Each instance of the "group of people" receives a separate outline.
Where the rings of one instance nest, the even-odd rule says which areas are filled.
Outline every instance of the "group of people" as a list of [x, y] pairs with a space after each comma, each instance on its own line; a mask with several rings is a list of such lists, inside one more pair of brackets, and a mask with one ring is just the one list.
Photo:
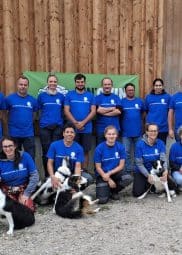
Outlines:
[[[92, 147], [93, 119], [95, 124], [96, 147], [94, 151], [94, 166], [96, 185], [96, 195], [101, 203], [107, 203], [110, 198], [119, 199], [118, 193], [124, 188], [133, 182], [133, 195], [137, 197], [144, 193], [152, 182], [150, 171], [152, 167], [151, 162], [160, 159], [164, 161], [165, 170], [161, 179], [166, 180], [170, 168], [173, 177], [177, 184], [182, 188], [182, 92], [178, 92], [172, 96], [165, 92], [163, 80], [158, 78], [154, 80], [151, 92], [144, 100], [135, 96], [135, 85], [129, 82], [124, 86], [126, 97], [122, 98], [112, 93], [113, 85], [112, 79], [108, 77], [103, 78], [101, 82], [102, 93], [95, 96], [90, 92], [86, 90], [86, 77], [82, 74], [78, 74], [74, 77], [75, 89], [64, 95], [58, 90], [58, 80], [55, 74], [48, 74], [46, 89], [39, 93], [37, 99], [28, 94], [29, 82], [28, 78], [22, 75], [17, 80], [17, 91], [5, 97], [0, 93], [0, 109], [8, 112], [8, 136], [3, 136], [1, 140], [0, 167], [0, 188], [14, 199], [32, 208], [30, 197], [34, 191], [39, 179], [39, 175], [35, 163], [34, 115], [38, 113], [39, 117], [39, 135], [42, 148], [42, 159], [46, 177], [50, 176], [54, 188], [58, 187], [59, 181], [54, 174], [58, 167], [62, 164], [62, 160], [65, 156], [69, 157], [71, 172], [86, 177], [89, 184], [94, 182], [94, 176], [88, 171], [89, 163], [89, 153]], [[168, 136], [177, 140], [171, 147], [169, 155], [169, 169], [166, 154], [166, 141]], [[3, 134], [1, 127], [1, 135]]]

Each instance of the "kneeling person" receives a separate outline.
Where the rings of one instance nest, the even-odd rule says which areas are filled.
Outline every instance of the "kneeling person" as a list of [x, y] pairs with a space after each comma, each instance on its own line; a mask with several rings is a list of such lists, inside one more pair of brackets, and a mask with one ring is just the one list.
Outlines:
[[96, 195], [99, 200], [99, 203], [107, 203], [110, 197], [115, 200], [119, 200], [118, 192], [120, 191], [131, 183], [133, 179], [130, 175], [124, 175], [122, 171], [124, 167], [126, 156], [125, 148], [120, 142], [116, 141], [118, 134], [117, 130], [114, 126], [110, 125], [110, 126], [106, 127], [104, 133], [106, 141], [103, 142], [98, 145], [95, 150], [94, 158], [96, 173]]
[[75, 131], [74, 125], [69, 123], [64, 126], [63, 131], [63, 139], [61, 140], [56, 141], [52, 143], [51, 144], [47, 154], [48, 160], [47, 166], [48, 172], [51, 178], [52, 186], [56, 188], [59, 186], [59, 180], [54, 174], [57, 169], [62, 165], [62, 161], [65, 157], [69, 157], [69, 162], [70, 166], [69, 167], [72, 173], [72, 174], [76, 174], [84, 176], [88, 181], [89, 185], [93, 180], [92, 176], [84, 171], [81, 170], [81, 164], [84, 160], [84, 155], [83, 148], [76, 142], [74, 140], [76, 134]]

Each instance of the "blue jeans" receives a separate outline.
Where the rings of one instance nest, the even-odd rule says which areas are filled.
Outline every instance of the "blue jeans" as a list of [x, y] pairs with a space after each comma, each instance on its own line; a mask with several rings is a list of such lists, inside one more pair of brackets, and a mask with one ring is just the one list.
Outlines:
[[122, 137], [122, 142], [125, 147], [126, 153], [126, 158], [125, 167], [124, 171], [127, 173], [133, 173], [134, 169], [134, 152], [136, 144], [141, 138], [142, 137]]
[[175, 181], [177, 185], [182, 186], [182, 174], [178, 171], [174, 171], [172, 174], [172, 176]]

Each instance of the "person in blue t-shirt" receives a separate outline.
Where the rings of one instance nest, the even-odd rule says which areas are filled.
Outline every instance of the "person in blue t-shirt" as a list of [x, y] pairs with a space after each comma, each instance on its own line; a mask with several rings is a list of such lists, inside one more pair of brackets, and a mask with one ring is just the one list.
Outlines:
[[75, 126], [76, 130], [76, 135], [75, 140], [83, 147], [84, 153], [84, 161], [82, 165], [84, 169], [88, 169], [89, 159], [89, 151], [91, 150], [92, 140], [92, 120], [96, 113], [95, 99], [94, 95], [90, 92], [86, 91], [85, 87], [86, 83], [86, 77], [82, 74], [78, 74], [74, 77], [75, 83], [75, 90], [69, 91], [67, 94], [65, 99], [64, 110], [66, 118]]
[[157, 124], [159, 129], [158, 138], [164, 141], [165, 145], [166, 144], [168, 133], [168, 117], [169, 105], [171, 96], [164, 90], [164, 83], [162, 79], [158, 78], [156, 78], [153, 82], [153, 88], [150, 94], [147, 95], [145, 99], [145, 105], [147, 114], [146, 119], [146, 123], [155, 123]]
[[61, 140], [56, 141], [52, 143], [51, 144], [47, 153], [48, 162], [47, 165], [48, 172], [51, 178], [52, 184], [53, 187], [57, 188], [59, 185], [59, 179], [55, 177], [54, 172], [62, 165], [62, 161], [64, 157], [69, 157], [70, 171], [71, 169], [72, 174], [76, 174], [84, 176], [88, 180], [88, 184], [92, 183], [93, 179], [91, 175], [83, 170], [83, 172], [81, 166], [81, 165], [84, 160], [84, 155], [83, 148], [76, 142], [74, 140], [76, 134], [75, 129], [73, 124], [69, 123], [67, 123], [63, 128], [63, 139]]
[[119, 117], [121, 113], [121, 105], [119, 96], [118, 96], [113, 93], [111, 93], [113, 86], [113, 82], [111, 78], [107, 77], [106, 77], [102, 79], [101, 84], [103, 91], [101, 94], [95, 97], [96, 105], [96, 114], [97, 112], [96, 121], [96, 139], [97, 145], [105, 140], [104, 133], [105, 128], [109, 125], [111, 125], [115, 126], [119, 133], [120, 129]]
[[126, 155], [124, 146], [120, 142], [116, 141], [118, 135], [118, 131], [114, 126], [110, 125], [110, 126], [106, 127], [104, 133], [106, 141], [102, 142], [96, 147], [94, 155], [95, 168], [96, 182], [96, 196], [99, 200], [99, 203], [104, 204], [108, 202], [109, 198], [116, 200], [120, 199], [119, 198], [119, 191], [120, 191], [131, 183], [134, 179], [129, 175], [123, 174], [123, 170], [125, 162]]
[[63, 118], [63, 117], [64, 95], [58, 92], [57, 89], [58, 78], [53, 74], [49, 74], [47, 78], [47, 82], [48, 84], [47, 89], [46, 91], [39, 94], [37, 99], [40, 112], [40, 117], [39, 121], [40, 129], [40, 139], [42, 147], [42, 156], [44, 169], [46, 178], [48, 176], [47, 167], [47, 154], [50, 144], [54, 141], [58, 140], [62, 138]]
[[150, 186], [153, 182], [153, 180], [152, 176], [150, 172], [152, 168], [152, 162], [157, 160], [161, 160], [165, 163], [163, 165], [165, 170], [162, 177], [160, 177], [162, 181], [167, 181], [167, 176], [168, 172], [167, 167], [167, 162], [165, 145], [163, 141], [157, 138], [158, 134], [158, 126], [154, 123], [147, 123], [145, 129], [145, 134], [143, 138], [139, 141], [137, 142], [135, 152], [135, 169], [133, 187], [133, 194], [136, 198], [137, 197], [141, 196], [143, 193], [147, 191]]
[[7, 136], [6, 136], [1, 139], [0, 145], [2, 149], [0, 156], [0, 188], [13, 199], [27, 206], [30, 199], [31, 195], [35, 190], [39, 180], [38, 172], [34, 162], [31, 156], [26, 152], [20, 152], [18, 149], [17, 144], [15, 139]]
[[178, 92], [171, 97], [171, 99], [169, 107], [168, 121], [169, 129], [169, 136], [172, 138], [176, 137], [174, 138], [177, 140], [179, 140], [177, 133], [178, 128], [182, 125], [182, 91]]
[[174, 179], [177, 185], [178, 185], [180, 190], [182, 190], [182, 126], [180, 126], [177, 132], [178, 138], [179, 136], [179, 141], [176, 142], [172, 144], [172, 145], [169, 152], [169, 163], [171, 171], [172, 176]]
[[33, 113], [37, 111], [38, 110], [37, 101], [36, 99], [28, 94], [29, 81], [27, 77], [26, 77], [22, 75], [18, 78], [17, 83], [17, 92], [9, 95], [5, 99], [6, 106], [6, 110], [8, 110], [8, 131], [10, 136], [16, 138], [18, 146], [18, 147], [21, 151], [22, 144], [23, 146], [25, 151], [29, 153], [32, 157], [34, 160], [35, 156], [35, 143], [34, 138], [33, 117]]
[[[5, 110], [5, 103], [4, 96], [1, 92], [0, 94], [0, 110]], [[0, 119], [0, 140], [2, 138], [3, 134], [2, 123]]]
[[141, 138], [143, 130], [143, 121], [145, 113], [145, 109], [143, 100], [139, 97], [135, 97], [135, 85], [131, 83], [127, 83], [124, 87], [125, 89], [126, 97], [122, 99], [121, 100], [121, 112], [122, 110], [121, 119], [121, 132], [122, 142], [125, 146], [126, 152], [126, 159], [125, 170], [126, 172], [131, 174], [134, 170], [133, 157], [135, 146], [137, 141]]

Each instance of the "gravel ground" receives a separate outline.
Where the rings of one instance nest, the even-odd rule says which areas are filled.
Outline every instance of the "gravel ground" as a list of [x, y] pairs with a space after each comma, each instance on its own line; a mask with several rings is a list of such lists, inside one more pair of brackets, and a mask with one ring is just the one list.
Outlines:
[[[182, 244], [181, 242], [182, 226], [181, 214], [182, 210], [182, 194], [174, 199], [173, 203], [168, 203], [166, 198], [158, 198], [157, 195], [149, 195], [143, 200], [137, 200], [131, 196], [131, 186], [124, 191], [120, 193], [120, 201], [111, 201], [106, 205], [102, 205], [100, 211], [96, 215], [87, 217], [77, 220], [64, 219], [53, 214], [51, 206], [42, 207], [38, 207], [36, 214], [36, 221], [35, 225], [26, 229], [15, 231], [13, 237], [6, 236], [7, 226], [6, 221], [0, 223], [0, 255], [18, 254], [22, 255], [26, 254], [39, 255], [51, 254], [56, 255], [63, 255], [102, 254], [106, 255], [147, 254], [163, 255], [174, 254], [181, 254]], [[87, 193], [93, 194], [94, 186], [88, 188]]]

